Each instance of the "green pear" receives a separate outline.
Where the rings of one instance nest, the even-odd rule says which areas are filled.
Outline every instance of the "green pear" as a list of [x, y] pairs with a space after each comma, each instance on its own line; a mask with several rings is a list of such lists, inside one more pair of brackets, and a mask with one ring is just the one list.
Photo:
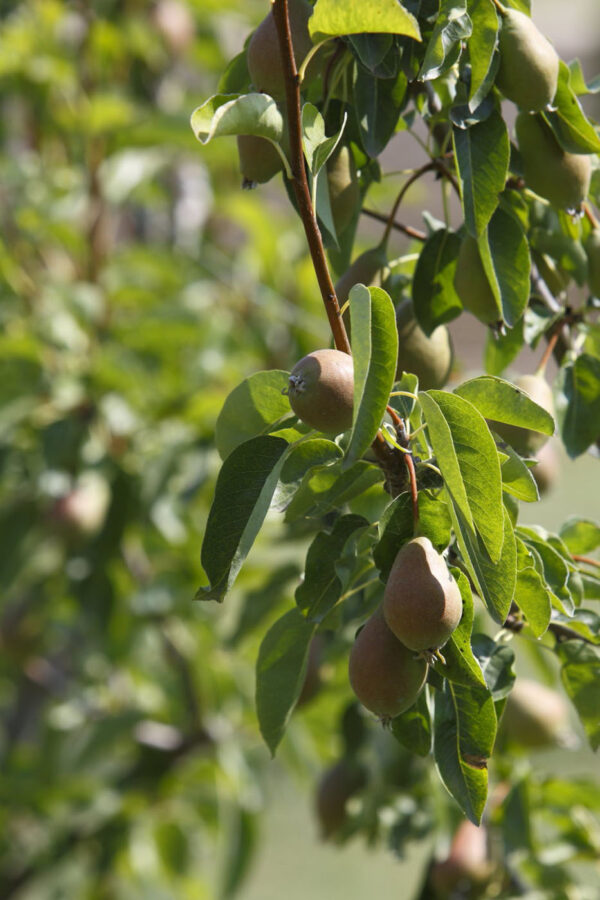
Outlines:
[[363, 767], [353, 759], [343, 758], [324, 772], [318, 784], [316, 800], [316, 810], [322, 838], [326, 840], [334, 836], [343, 827], [347, 820], [346, 804], [349, 799], [363, 788], [366, 782], [366, 776]]
[[570, 735], [568, 706], [561, 694], [538, 682], [518, 677], [508, 698], [501, 721], [502, 730], [511, 742], [529, 748], [540, 748], [565, 743]]
[[243, 179], [243, 187], [248, 188], [268, 182], [282, 169], [282, 160], [275, 146], [267, 139], [252, 135], [238, 135], [237, 141], [240, 169]]
[[294, 367], [289, 377], [288, 392], [291, 407], [298, 417], [309, 426], [323, 432], [337, 434], [347, 430], [352, 426], [354, 390], [354, 374], [352, 357], [345, 353], [334, 349], [320, 349], [302, 358]]
[[412, 706], [423, 687], [427, 676], [428, 664], [422, 659], [418, 658], [397, 639], [387, 626], [381, 608], [374, 613], [357, 636], [349, 656], [349, 677], [351, 686], [359, 701], [369, 710], [383, 719], [393, 718]]
[[385, 249], [379, 245], [364, 252], [358, 256], [336, 283], [335, 288], [340, 306], [346, 302], [351, 289], [356, 283], [361, 283], [367, 286], [381, 286], [382, 272], [387, 262], [387, 255]]
[[[247, 66], [253, 86], [258, 91], [266, 93], [278, 100], [285, 98], [285, 77], [280, 53], [277, 29], [273, 15], [270, 11], [252, 35], [247, 48]], [[296, 64], [299, 66], [313, 46], [308, 29], [308, 21], [312, 13], [312, 6], [305, 0], [288, 0], [289, 19]]]
[[[488, 424], [499, 436], [521, 454], [525, 456], [534, 455], [549, 439], [548, 435], [518, 426], [497, 422], [491, 419]], [[551, 388], [542, 376], [534, 375], [523, 375], [516, 379], [515, 386], [525, 393], [536, 403], [547, 411], [550, 415], [554, 416], [554, 402]]]
[[477, 242], [471, 235], [466, 235], [460, 246], [454, 280], [454, 287], [465, 309], [485, 324], [494, 324], [501, 319], [497, 304], [482, 263]]
[[543, 496], [552, 490], [560, 475], [561, 464], [557, 451], [552, 442], [547, 442], [539, 451], [536, 456], [537, 460], [537, 464], [530, 470], [536, 482], [540, 496]]
[[588, 265], [588, 284], [591, 292], [595, 297], [600, 298], [600, 228], [593, 228], [585, 243], [585, 250], [587, 255]]
[[407, 298], [396, 307], [396, 320], [398, 329], [399, 343], [398, 360], [396, 378], [400, 378], [403, 371], [418, 375], [420, 390], [441, 389], [446, 384], [451, 370], [453, 355], [452, 345], [448, 329], [443, 325], [436, 328], [428, 338], [417, 322], [412, 301]]
[[343, 232], [352, 221], [360, 198], [360, 190], [353, 156], [350, 148], [344, 145], [327, 161], [327, 178], [332, 216], [337, 235]]
[[547, 39], [543, 36], [529, 17], [518, 10], [509, 9], [503, 17], [499, 40], [500, 62], [495, 83], [504, 95], [524, 110], [538, 112], [550, 105], [556, 93], [559, 73], [559, 58], [554, 48]]
[[548, 200], [556, 208], [570, 210], [578, 210], [588, 194], [591, 176], [591, 165], [590, 156], [586, 154], [576, 154], [565, 151], [558, 142], [551, 128], [540, 115], [532, 115], [521, 111], [517, 117], [516, 124], [516, 134], [523, 163], [524, 175], [527, 186], [534, 192]]
[[457, 626], [462, 616], [462, 599], [460, 591], [443, 558], [435, 549], [427, 537], [417, 537], [405, 544], [398, 553], [390, 571], [384, 592], [383, 609], [386, 622], [393, 633], [405, 646], [414, 651], [434, 650], [443, 646]]

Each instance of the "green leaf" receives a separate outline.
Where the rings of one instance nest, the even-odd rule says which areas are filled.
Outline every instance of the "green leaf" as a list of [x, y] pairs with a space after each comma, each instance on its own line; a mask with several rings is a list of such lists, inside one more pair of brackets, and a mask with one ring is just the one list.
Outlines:
[[335, 442], [323, 438], [316, 438], [303, 441], [296, 446], [291, 448], [287, 455], [281, 471], [280, 478], [273, 504], [279, 511], [287, 507], [308, 472], [315, 468], [334, 462], [342, 457], [342, 452], [340, 448]]
[[203, 144], [208, 144], [214, 137], [234, 135], [253, 135], [262, 137], [277, 143], [281, 140], [284, 130], [283, 119], [275, 101], [269, 95], [261, 93], [239, 94], [216, 94], [192, 112], [191, 121], [192, 129], [197, 139]]
[[379, 522], [379, 530], [380, 538], [373, 551], [373, 559], [380, 572], [382, 581], [386, 581], [396, 556], [402, 546], [414, 536], [414, 527], [411, 498], [409, 493], [405, 492], [396, 497], [383, 514]]
[[577, 517], [571, 517], [562, 527], [560, 531], [560, 537], [568, 549], [572, 554], [583, 555], [592, 552], [600, 546], [600, 526], [594, 522], [590, 520]]
[[588, 83], [586, 82], [580, 60], [576, 58], [568, 63], [570, 74], [570, 83], [571, 87], [578, 96], [589, 94], [595, 94], [600, 92], [600, 76], [597, 76]]
[[405, 97], [407, 86], [407, 76], [401, 71], [396, 78], [384, 79], [377, 78], [360, 66], [356, 66], [354, 71], [353, 92], [355, 111], [362, 147], [373, 160], [384, 150], [395, 131]]
[[453, 682], [467, 686], [472, 685], [485, 686], [485, 680], [479, 663], [473, 653], [471, 645], [471, 638], [474, 616], [474, 607], [471, 589], [466, 575], [458, 569], [452, 567], [451, 572], [457, 582], [463, 602], [463, 613], [459, 624], [444, 647], [443, 652], [446, 662], [446, 667], [440, 668], [440, 672]]
[[372, 0], [367, 4], [359, 0], [317, 0], [313, 14], [309, 20], [309, 31], [314, 43], [326, 38], [354, 34], [370, 33], [383, 34], [406, 35], [417, 40], [422, 40], [416, 18], [395, 0]]
[[354, 402], [353, 425], [343, 466], [346, 470], [363, 455], [373, 441], [381, 424], [395, 379], [398, 351], [398, 337], [394, 305], [389, 296], [383, 289], [376, 287], [367, 288], [363, 285], [354, 285], [349, 294], [354, 368]]
[[483, 417], [471, 403], [456, 394], [440, 391], [419, 392], [419, 399], [423, 407], [432, 448], [453, 504], [468, 526], [478, 531], [493, 563], [499, 560], [503, 543], [503, 511], [501, 473], [497, 449]]
[[490, 68], [496, 47], [499, 24], [496, 9], [492, 0], [468, 0], [467, 9], [473, 28], [468, 44], [471, 69], [471, 80], [469, 94], [470, 101], [484, 84]]
[[512, 647], [503, 642], [497, 643], [487, 635], [483, 634], [473, 635], [472, 642], [473, 650], [481, 668], [488, 689], [493, 699], [496, 704], [508, 697], [514, 683], [516, 676], [514, 669], [515, 653]]
[[424, 244], [417, 262], [412, 284], [412, 296], [416, 317], [422, 329], [429, 336], [436, 327], [457, 317], [462, 311], [462, 304], [454, 288], [454, 278], [458, 253], [461, 241], [456, 233], [441, 227], [433, 233]]
[[561, 60], [560, 64], [558, 85], [553, 104], [557, 109], [551, 112], [545, 112], [544, 115], [551, 126], [559, 142], [567, 152], [596, 154], [600, 152], [600, 140], [594, 127], [588, 120], [571, 85], [571, 73], [566, 63]]
[[295, 595], [297, 605], [305, 617], [314, 622], [321, 622], [337, 603], [341, 593], [342, 583], [336, 570], [336, 562], [341, 555], [348, 540], [359, 528], [363, 528], [369, 524], [362, 516], [346, 515], [338, 519], [331, 533], [321, 532], [317, 534], [308, 550], [304, 580], [297, 589]]
[[517, 218], [507, 212], [500, 206], [495, 211], [490, 221], [486, 232], [479, 237], [478, 245], [484, 269], [495, 297], [501, 308], [503, 318], [509, 327], [513, 327], [522, 316], [527, 306], [530, 294], [530, 277], [531, 261], [527, 238]]
[[487, 761], [492, 752], [497, 726], [497, 722], [493, 699], [486, 687], [467, 687], [446, 681], [443, 691], [437, 691], [435, 697], [434, 736], [434, 756], [442, 781], [470, 820], [476, 824], [480, 823], [487, 796]]
[[542, 407], [529, 398], [525, 392], [509, 382], [495, 376], [483, 375], [465, 382], [456, 388], [454, 392], [474, 405], [485, 418], [504, 423], [521, 426], [548, 435], [553, 435], [555, 426], [552, 416]]
[[301, 517], [320, 517], [329, 513], [334, 509], [340, 509], [348, 502], [384, 479], [380, 467], [362, 460], [342, 473], [341, 465], [337, 463], [308, 472], [286, 511], [285, 520], [290, 522]]
[[524, 614], [535, 637], [539, 637], [546, 632], [550, 621], [552, 608], [551, 603], [551, 595], [544, 581], [536, 569], [532, 555], [522, 541], [517, 537], [518, 561], [517, 583], [515, 591], [515, 601]]
[[251, 812], [236, 804], [229, 811], [226, 821], [226, 830], [222, 837], [225, 851], [221, 868], [220, 886], [218, 895], [221, 900], [232, 900], [246, 876], [254, 855], [258, 841], [257, 814]]
[[501, 469], [503, 491], [525, 502], [536, 502], [539, 498], [539, 493], [536, 481], [530, 469], [523, 460], [510, 445], [506, 444], [502, 449], [507, 455], [507, 459], [502, 462]]
[[288, 444], [284, 439], [270, 436], [261, 436], [249, 440], [232, 451], [221, 467], [217, 481], [213, 503], [209, 513], [201, 554], [201, 562], [210, 582], [209, 586], [200, 588], [195, 599], [220, 601], [233, 583], [259, 531], [272, 499]]
[[562, 663], [561, 676], [566, 691], [575, 706], [593, 749], [597, 750], [600, 745], [600, 724], [598, 684], [600, 680], [600, 651], [582, 641], [564, 641], [557, 646], [557, 653]]
[[433, 494], [421, 489], [418, 494], [418, 507], [419, 511], [418, 534], [429, 538], [436, 549], [440, 553], [448, 547], [451, 537], [452, 522], [446, 501], [439, 493]]
[[419, 80], [423, 81], [436, 79], [456, 62], [460, 53], [460, 42], [471, 35], [472, 29], [471, 21], [466, 12], [466, 0], [441, 0], [439, 12], [436, 19], [434, 28], [426, 49], [425, 57], [418, 76]]
[[600, 645], [600, 616], [591, 610], [585, 609], [576, 609], [572, 617], [557, 613], [553, 614], [553, 621], [566, 627], [571, 631], [575, 632], [588, 642], [595, 645]]
[[260, 646], [256, 670], [256, 705], [260, 731], [273, 757], [282, 738], [291, 714], [300, 694], [306, 672], [310, 642], [317, 626], [305, 618], [298, 609], [294, 608], [285, 613], [267, 632]]
[[431, 721], [426, 692], [422, 690], [414, 705], [409, 709], [391, 721], [391, 731], [397, 741], [412, 753], [425, 757], [430, 753], [432, 744], [432, 734]]
[[325, 136], [325, 122], [319, 110], [312, 103], [305, 103], [302, 108], [302, 136], [304, 152], [310, 172], [315, 177], [331, 155], [339, 142], [346, 124], [347, 115], [345, 112], [341, 127], [337, 133], [329, 138]]
[[499, 203], [499, 195], [504, 189], [509, 164], [510, 144], [507, 127], [500, 113], [496, 111], [485, 120], [466, 129], [453, 128], [453, 139], [460, 182], [462, 202], [466, 228], [476, 238], [483, 233]]
[[[229, 394], [217, 419], [215, 439], [217, 449], [222, 459], [226, 459], [236, 447], [253, 437], [266, 434], [273, 430], [273, 426], [285, 417], [289, 418], [290, 426], [296, 422], [287, 397], [283, 392], [287, 390], [289, 373], [282, 370], [259, 371], [244, 380]], [[301, 432], [291, 427], [279, 436], [294, 440], [301, 436]]]
[[574, 458], [586, 451], [600, 436], [600, 359], [582, 353], [574, 362], [562, 370], [563, 390], [567, 403], [563, 418], [561, 432], [563, 441], [569, 455]]
[[518, 355], [524, 346], [523, 325], [523, 318], [513, 328], [507, 329], [505, 335], [497, 335], [488, 328], [484, 356], [485, 371], [491, 375], [499, 376]]

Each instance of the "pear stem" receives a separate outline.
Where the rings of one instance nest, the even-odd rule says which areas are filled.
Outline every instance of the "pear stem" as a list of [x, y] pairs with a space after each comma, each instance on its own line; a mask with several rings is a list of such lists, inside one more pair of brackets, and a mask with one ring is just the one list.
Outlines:
[[272, 13], [277, 31], [285, 82], [290, 144], [290, 164], [292, 176], [291, 181], [307, 240], [315, 272], [325, 307], [336, 349], [351, 355], [351, 347], [341, 314], [333, 282], [329, 270], [312, 200], [305, 167], [302, 140], [301, 113], [300, 82], [295, 60], [289, 19], [288, 0], [273, 0]]
[[576, 555], [572, 555], [572, 557], [575, 561], [592, 566], [600, 568], [600, 561], [594, 559], [586, 556]]
[[538, 366], [535, 372], [536, 377], [543, 377], [548, 363], [560, 336], [560, 333], [563, 323], [559, 322], [557, 327], [554, 328], [553, 332], [549, 338], [548, 343]]
[[501, 0], [493, 0], [493, 2], [497, 9], [500, 15], [504, 18], [508, 13], [508, 9], [499, 1]]
[[596, 217], [591, 207], [588, 202], [584, 202], [583, 205], [584, 214], [594, 229], [600, 228], [600, 223]]

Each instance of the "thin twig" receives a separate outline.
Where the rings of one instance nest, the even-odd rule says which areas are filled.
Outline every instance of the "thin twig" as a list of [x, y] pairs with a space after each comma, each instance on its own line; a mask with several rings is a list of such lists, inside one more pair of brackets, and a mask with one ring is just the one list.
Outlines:
[[[405, 225], [399, 222], [393, 221], [390, 228], [397, 230], [414, 239], [424, 242], [427, 240], [427, 234], [411, 226]], [[361, 213], [367, 216], [383, 223], [387, 223], [390, 217], [376, 211], [362, 207]]]
[[572, 555], [573, 560], [583, 563], [591, 566], [600, 568], [600, 561], [591, 558], [586, 556], [578, 555]]

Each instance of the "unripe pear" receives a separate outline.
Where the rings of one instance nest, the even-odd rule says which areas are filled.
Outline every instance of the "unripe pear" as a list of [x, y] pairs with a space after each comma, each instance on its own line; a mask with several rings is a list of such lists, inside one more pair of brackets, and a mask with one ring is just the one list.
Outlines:
[[[548, 435], [518, 426], [497, 422], [491, 419], [488, 424], [499, 436], [521, 454], [525, 456], [534, 455], [549, 439]], [[542, 376], [536, 375], [523, 375], [516, 379], [515, 386], [526, 393], [532, 400], [547, 411], [550, 415], [554, 416], [554, 402], [551, 388]]]
[[460, 591], [443, 558], [435, 549], [427, 537], [417, 537], [405, 544], [398, 553], [389, 574], [384, 594], [383, 609], [387, 624], [396, 637], [407, 647], [415, 651], [435, 650], [443, 646], [459, 623], [462, 615], [462, 599]]
[[398, 640], [387, 626], [381, 608], [366, 622], [356, 639], [349, 656], [349, 676], [351, 687], [363, 706], [381, 718], [386, 719], [395, 717], [411, 707], [425, 684], [429, 665], [419, 658]]
[[536, 482], [540, 496], [544, 495], [552, 489], [559, 477], [560, 473], [560, 460], [555, 447], [551, 442], [547, 442], [540, 450], [537, 454], [537, 464], [530, 470]]
[[559, 70], [559, 58], [554, 48], [538, 29], [529, 16], [517, 10], [509, 9], [503, 17], [499, 40], [500, 63], [496, 79], [497, 86], [506, 97], [524, 110], [538, 112], [550, 105], [556, 94]]
[[[285, 79], [275, 21], [270, 11], [252, 35], [247, 48], [247, 66], [253, 86], [257, 91], [264, 92], [278, 100], [285, 98]], [[312, 6], [305, 0], [288, 0], [289, 21], [296, 64], [299, 66], [313, 46], [308, 29], [308, 21], [312, 13]]]
[[340, 307], [346, 302], [351, 289], [356, 284], [361, 283], [367, 286], [381, 286], [381, 274], [386, 265], [387, 259], [385, 250], [382, 246], [377, 246], [366, 251], [358, 256], [336, 283], [335, 288]]
[[251, 135], [238, 135], [237, 141], [240, 164], [240, 170], [243, 177], [243, 188], [250, 188], [257, 184], [263, 184], [272, 179], [282, 168], [282, 159], [272, 142], [259, 136]]
[[339, 234], [345, 230], [353, 219], [360, 196], [360, 190], [353, 155], [348, 146], [344, 145], [327, 161], [327, 175], [329, 194], [332, 216], [336, 231]]
[[600, 298], [600, 228], [593, 228], [585, 243], [585, 250], [587, 255], [588, 265], [588, 284], [591, 292], [595, 297]]
[[407, 298], [400, 303], [396, 309], [396, 319], [399, 341], [398, 361], [396, 376], [399, 380], [403, 371], [412, 373], [418, 376], [420, 390], [441, 389], [446, 384], [451, 370], [453, 353], [449, 332], [444, 325], [437, 327], [428, 338], [417, 322], [412, 301]]
[[288, 393], [291, 407], [298, 417], [309, 426], [323, 432], [337, 434], [351, 428], [353, 415], [354, 374], [352, 357], [345, 353], [334, 349], [321, 349], [313, 352], [302, 358], [294, 367], [289, 378]]
[[540, 115], [533, 115], [522, 112], [516, 118], [516, 133], [520, 152], [522, 157], [525, 181], [529, 188], [559, 209], [578, 210], [588, 193], [591, 176], [591, 165], [590, 156], [585, 154], [576, 154], [565, 151], [558, 142], [551, 128]]
[[492, 872], [492, 866], [488, 852], [486, 828], [482, 825], [478, 826], [467, 820], [460, 824], [452, 840], [447, 858], [433, 864], [430, 875], [430, 881], [439, 900], [454, 897], [456, 891], [461, 892], [455, 896], [465, 897], [470, 896], [472, 891], [482, 887], [488, 882]]
[[316, 810], [320, 826], [322, 839], [327, 839], [331, 837], [342, 828], [347, 819], [346, 805], [348, 800], [366, 784], [366, 776], [363, 768], [355, 760], [344, 758], [324, 772], [317, 787]]
[[529, 748], [550, 746], [564, 743], [570, 734], [568, 706], [563, 697], [557, 692], [538, 682], [518, 677], [508, 698], [501, 721], [502, 728], [507, 737], [513, 742]]
[[454, 287], [465, 309], [485, 324], [494, 324], [501, 318], [496, 301], [483, 266], [476, 240], [470, 235], [466, 235], [462, 242], [459, 251], [454, 281]]

